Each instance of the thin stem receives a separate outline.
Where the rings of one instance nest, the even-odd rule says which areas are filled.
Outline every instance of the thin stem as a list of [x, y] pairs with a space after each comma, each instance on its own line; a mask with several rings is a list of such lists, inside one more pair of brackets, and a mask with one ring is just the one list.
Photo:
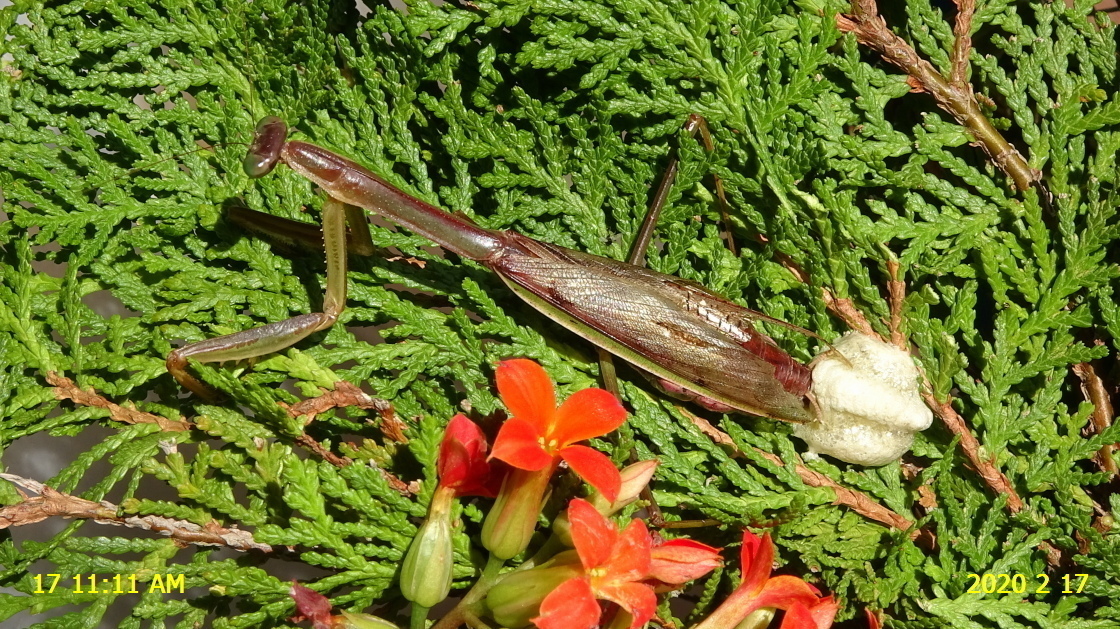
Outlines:
[[[1095, 433], [1099, 434], [1109, 427], [1112, 423], [1114, 413], [1109, 394], [1107, 388], [1091, 363], [1080, 363], [1071, 368], [1081, 381], [1081, 387], [1086, 399], [1093, 404], [1094, 410], [1091, 416], [1091, 422]], [[1105, 444], [1097, 454], [1097, 460], [1102, 470], [1111, 475], [1116, 475], [1118, 470], [1117, 464], [1114, 458], [1115, 444]]]
[[538, 566], [546, 562], [559, 553], [567, 549], [565, 545], [555, 533], [552, 533], [536, 553], [529, 559], [514, 569], [516, 571], [527, 570]]
[[[647, 212], [631, 246], [627, 260], [629, 264], [646, 267], [646, 254], [659, 218], [679, 171], [679, 151], [676, 147], [671, 150], [669, 161]], [[613, 357], [604, 349], [598, 348], [601, 378], [605, 389], [621, 401]], [[689, 116], [682, 129], [693, 138], [699, 137], [699, 141], [708, 152], [714, 151], [715, 147], [705, 119], [694, 113]], [[733, 238], [726, 196], [722, 181], [718, 176], [714, 176], [719, 209], [728, 247], [733, 255], [738, 256], [738, 251]], [[648, 504], [649, 520], [654, 527], [661, 527], [665, 522], [651, 490], [647, 486], [642, 492], [641, 497]], [[637, 453], [632, 450], [630, 458], [632, 462], [637, 460]]]
[[463, 625], [469, 618], [478, 617], [471, 609], [486, 596], [491, 588], [497, 583], [504, 561], [491, 554], [478, 580], [459, 602], [456, 606], [432, 626], [431, 629], [455, 629]]
[[[884, 506], [877, 503], [869, 496], [858, 491], [844, 487], [824, 474], [812, 470], [798, 463], [794, 468], [805, 484], [815, 487], [827, 487], [835, 493], [833, 504], [844, 505], [872, 520], [900, 530], [908, 530], [914, 527], [914, 522]], [[699, 429], [716, 443], [731, 450], [732, 455], [737, 457], [746, 456], [736, 445], [729, 435], [717, 429], [704, 419], [678, 408]], [[754, 453], [779, 466], [786, 466], [784, 462], [776, 455], [756, 449]], [[911, 534], [915, 537], [919, 532], [915, 530]]]
[[269, 545], [255, 541], [249, 531], [226, 528], [213, 520], [203, 526], [189, 521], [156, 516], [122, 515], [118, 505], [106, 501], [96, 502], [61, 492], [38, 481], [11, 474], [3, 473], [0, 478], [39, 495], [35, 496], [24, 496], [20, 502], [0, 508], [0, 530], [11, 527], [35, 524], [52, 517], [92, 520], [100, 524], [119, 526], [141, 529], [165, 535], [181, 543], [205, 546], [222, 546], [241, 551], [256, 551], [270, 554], [275, 550]]
[[427, 622], [427, 618], [430, 608], [413, 603], [411, 612], [410, 623], [410, 629], [425, 629]]

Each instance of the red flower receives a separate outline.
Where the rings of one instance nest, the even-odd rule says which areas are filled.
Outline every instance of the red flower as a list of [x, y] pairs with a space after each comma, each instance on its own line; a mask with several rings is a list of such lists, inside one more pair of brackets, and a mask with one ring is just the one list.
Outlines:
[[799, 601], [794, 603], [787, 611], [781, 625], [780, 629], [829, 629], [838, 610], [839, 605], [829, 596], [818, 600], [812, 607], [807, 607]]
[[595, 599], [604, 599], [616, 603], [632, 617], [631, 629], [640, 627], [655, 615], [656, 596], [651, 585], [642, 582], [649, 573], [651, 564], [651, 540], [643, 521], [635, 519], [620, 533], [611, 521], [604, 517], [589, 503], [580, 499], [571, 500], [568, 510], [572, 535], [583, 570], [583, 575], [564, 582], [541, 602], [540, 615], [531, 621], [541, 629], [593, 629], [599, 626], [601, 610]]
[[877, 614], [869, 608], [864, 608], [865, 615], [869, 629], [881, 629], [881, 622]]
[[[741, 555], [742, 573], [742, 582], [720, 607], [693, 629], [732, 629], [756, 609], [773, 608], [789, 610], [797, 603], [811, 610], [821, 603], [818, 590], [799, 578], [786, 575], [770, 577], [775, 550], [768, 533], [761, 538], [748, 531], [744, 531]], [[821, 614], [827, 611], [827, 607], [821, 607]], [[832, 622], [830, 617], [825, 626], [829, 626]], [[831, 598], [823, 599], [831, 604]]]
[[492, 473], [491, 467], [487, 460], [487, 441], [480, 428], [474, 423], [462, 414], [457, 414], [448, 423], [442, 440], [437, 464], [439, 480], [439, 486], [453, 489], [456, 496], [473, 495], [494, 497], [501, 482], [500, 476]]
[[522, 470], [535, 471], [550, 469], [562, 459], [577, 473], [612, 502], [617, 498], [621, 481], [618, 470], [605, 455], [589, 447], [572, 444], [612, 432], [624, 422], [626, 413], [615, 397], [605, 390], [593, 388], [577, 391], [557, 408], [553, 384], [542, 367], [531, 360], [515, 359], [501, 362], [495, 374], [500, 397], [513, 416], [502, 425], [490, 455]]
[[706, 545], [686, 538], [682, 538], [668, 541], [651, 549], [651, 565], [648, 575], [649, 579], [668, 586], [672, 589], [702, 576], [719, 566], [721, 562], [718, 549]]

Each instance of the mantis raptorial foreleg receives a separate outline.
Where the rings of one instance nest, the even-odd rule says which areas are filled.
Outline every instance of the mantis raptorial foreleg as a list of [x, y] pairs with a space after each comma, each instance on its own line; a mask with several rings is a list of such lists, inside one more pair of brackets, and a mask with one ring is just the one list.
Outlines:
[[253, 228], [293, 242], [301, 241], [311, 245], [321, 243], [326, 255], [326, 288], [321, 312], [300, 315], [256, 328], [187, 345], [172, 352], [167, 359], [167, 368], [176, 379], [193, 392], [207, 399], [215, 399], [215, 392], [187, 371], [187, 359], [203, 362], [220, 362], [250, 359], [283, 349], [318, 331], [324, 330], [334, 324], [345, 307], [346, 289], [347, 223], [349, 223], [358, 249], [367, 252], [373, 250], [364, 211], [329, 197], [323, 206], [321, 236], [317, 228], [303, 223], [248, 210], [240, 210], [243, 223], [251, 215], [253, 219]]

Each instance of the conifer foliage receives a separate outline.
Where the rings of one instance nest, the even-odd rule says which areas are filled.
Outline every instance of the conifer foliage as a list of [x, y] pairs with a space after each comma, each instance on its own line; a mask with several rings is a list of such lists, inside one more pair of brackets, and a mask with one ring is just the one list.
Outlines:
[[[256, 120], [279, 114], [306, 139], [358, 161], [410, 194], [482, 224], [622, 260], [673, 149], [683, 162], [648, 263], [830, 340], [858, 328], [910, 349], [923, 371], [923, 392], [937, 419], [901, 461], [873, 469], [802, 457], [788, 424], [714, 413], [674, 401], [623, 367], [620, 392], [632, 416], [616, 438], [592, 442], [615, 460], [659, 458], [652, 492], [667, 520], [711, 520], [689, 536], [719, 548], [739, 544], [743, 527], [768, 527], [782, 568], [837, 596], [841, 622], [872, 612], [890, 627], [1114, 627], [1120, 624], [1120, 507], [1110, 397], [1120, 379], [1119, 220], [1120, 87], [1116, 29], [1086, 1], [909, 0], [876, 4], [868, 0], [478, 0], [362, 10], [324, 0], [16, 1], [0, 13], [0, 403], [0, 621], [47, 627], [290, 627], [292, 575], [348, 612], [404, 613], [397, 572], [436, 486], [435, 467], [444, 425], [460, 411], [492, 430], [504, 412], [492, 383], [498, 360], [525, 356], [542, 364], [564, 395], [599, 383], [594, 348], [515, 299], [499, 278], [383, 221], [370, 225], [378, 256], [350, 259], [348, 307], [338, 326], [250, 365], [192, 365], [224, 401], [187, 396], [164, 368], [174, 347], [320, 309], [323, 296], [322, 254], [287, 250], [226, 220], [235, 205], [315, 224], [324, 198], [289, 169], [251, 181], [240, 166]], [[468, 587], [483, 568], [477, 543], [484, 511], [476, 497], [456, 511], [454, 587]], [[708, 578], [657, 618], [687, 627], [718, 606], [737, 585], [733, 566]], [[32, 443], [63, 456], [44, 478], [11, 467], [11, 453]], [[137, 576], [139, 594], [92, 593], [74, 575]], [[821, 348], [817, 340], [769, 325], [780, 346], [805, 363]], [[706, 117], [716, 144], [709, 153], [679, 130], [692, 112]], [[711, 175], [724, 182], [737, 254], [725, 245]], [[151, 584], [182, 575], [187, 595], [169, 595]], [[553, 496], [571, 498], [574, 481]]]

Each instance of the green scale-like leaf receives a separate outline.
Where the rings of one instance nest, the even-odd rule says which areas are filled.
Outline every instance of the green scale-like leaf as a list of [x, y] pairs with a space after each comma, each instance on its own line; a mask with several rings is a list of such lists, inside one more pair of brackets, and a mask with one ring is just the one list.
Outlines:
[[[836, 27], [841, 0], [569, 0], [380, 4], [364, 15], [345, 3], [258, 1], [18, 2], [0, 12], [0, 425], [3, 471], [21, 475], [25, 447], [66, 453], [38, 480], [62, 492], [118, 506], [121, 518], [158, 518], [245, 531], [274, 553], [181, 546], [143, 530], [79, 521], [62, 528], [12, 527], [0, 542], [0, 621], [40, 626], [283, 626], [294, 612], [286, 581], [297, 577], [348, 610], [403, 614], [395, 573], [431, 497], [441, 428], [458, 411], [493, 429], [503, 410], [492, 386], [495, 361], [526, 356], [542, 363], [564, 394], [599, 383], [594, 349], [524, 304], [487, 271], [380, 219], [369, 227], [378, 255], [349, 261], [347, 309], [333, 328], [249, 365], [196, 365], [198, 376], [228, 396], [216, 404], [185, 394], [163, 365], [172, 348], [321, 309], [325, 266], [320, 254], [293, 253], [244, 231], [226, 218], [235, 205], [316, 224], [324, 199], [309, 183], [284, 166], [256, 181], [242, 174], [241, 161], [256, 121], [272, 113], [290, 122], [298, 136], [356, 160], [408, 193], [486, 226], [613, 258], [624, 258], [673, 148], [683, 160], [649, 256], [649, 267], [704, 284], [735, 301], [833, 340], [848, 327], [826, 307], [822, 291], [851, 302], [880, 334], [889, 335], [888, 262], [898, 261], [906, 284], [901, 323], [936, 400], [948, 400], [1026, 504], [1016, 515], [967, 463], [959, 440], [937, 422], [904, 461], [871, 470], [802, 456], [787, 424], [684, 407], [623, 366], [621, 390], [632, 416], [617, 442], [594, 442], [619, 462], [633, 451], [662, 461], [652, 488], [667, 521], [710, 519], [722, 525], [687, 531], [734, 554], [741, 526], [770, 526], [783, 568], [840, 597], [842, 620], [880, 610], [891, 627], [1109, 627], [1120, 621], [1116, 483], [1093, 459], [1120, 431], [1089, 434], [1092, 409], [1070, 367], [1091, 361], [1111, 388], [1120, 330], [1116, 156], [1120, 141], [1115, 28], [1090, 10], [1093, 2], [977, 1], [968, 76], [983, 111], [1041, 176], [1052, 202], [1035, 190], [1018, 192], [960, 125], [894, 67]], [[950, 72], [956, 2], [879, 2], [890, 27], [940, 72]], [[34, 573], [185, 574], [189, 596], [100, 597], [71, 591], [35, 595]], [[394, 443], [378, 430], [379, 414], [358, 409], [328, 410], [309, 424], [286, 409], [345, 380], [392, 402], [410, 441]], [[476, 539], [488, 501], [471, 499], [455, 512], [456, 586], [469, 586], [485, 563]], [[837, 502], [837, 491], [805, 480], [811, 471], [915, 522], [922, 535], [890, 529]], [[662, 619], [694, 622], [723, 599], [736, 571], [731, 563], [685, 598], [700, 607], [661, 606]], [[1050, 575], [1050, 593], [969, 593], [970, 574]], [[821, 348], [815, 340], [777, 326], [764, 326], [791, 355], [807, 363]], [[725, 248], [712, 176], [724, 181], [738, 256]], [[192, 426], [182, 433], [120, 422], [119, 413], [134, 410]], [[710, 153], [679, 130], [692, 112], [706, 117], [716, 146]], [[118, 407], [59, 399], [52, 372]], [[304, 434], [353, 463], [337, 468], [298, 445]], [[1090, 575], [1083, 593], [1061, 593], [1066, 573]], [[728, 436], [719, 444], [693, 420], [696, 414]], [[13, 505], [23, 497], [4, 482], [0, 500]], [[565, 484], [544, 516], [554, 516]]]

